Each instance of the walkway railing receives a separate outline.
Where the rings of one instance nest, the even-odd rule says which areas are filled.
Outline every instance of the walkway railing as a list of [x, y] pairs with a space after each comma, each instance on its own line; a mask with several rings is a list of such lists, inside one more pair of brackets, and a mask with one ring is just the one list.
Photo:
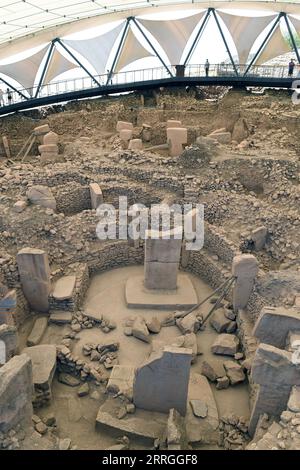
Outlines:
[[[210, 79], [214, 77], [233, 79], [238, 77], [245, 78], [245, 73], [247, 69], [247, 65], [236, 65], [237, 73], [231, 64], [224, 64], [210, 64], [208, 72], [205, 64], [195, 65], [189, 65], [185, 67], [184, 75], [177, 72], [174, 66], [169, 67], [172, 77], [164, 67], [137, 70], [117, 73], [110, 76], [110, 74], [95, 76], [95, 81], [90, 77], [77, 78], [60, 81], [41, 86], [37, 97], [37, 87], [30, 89], [17, 89], [21, 94], [16, 91], [11, 91], [3, 95], [2, 107], [22, 102], [26, 102], [26, 98], [30, 101], [35, 98], [44, 98], [74, 92], [86, 90], [99, 89], [99, 94], [101, 94], [101, 88], [113, 88], [114, 86], [130, 84], [141, 82], [154, 82], [172, 78], [176, 79], [180, 77], [191, 78], [201, 78], [202, 83], [206, 77]], [[253, 66], [246, 76], [249, 81], [249, 86], [251, 86], [251, 78], [288, 79], [288, 68], [284, 66]], [[295, 68], [294, 75], [295, 79], [298, 72]]]

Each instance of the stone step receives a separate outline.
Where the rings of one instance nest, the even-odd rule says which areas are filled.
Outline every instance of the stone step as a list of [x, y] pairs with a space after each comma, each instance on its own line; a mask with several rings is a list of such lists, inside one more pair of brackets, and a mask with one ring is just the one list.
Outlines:
[[59, 311], [50, 312], [49, 323], [51, 323], [59, 325], [70, 324], [72, 321], [72, 313], [67, 311], [61, 311], [57, 310]]
[[54, 287], [53, 291], [52, 296], [56, 301], [60, 301], [67, 300], [71, 299], [75, 288], [76, 281], [76, 277], [77, 276], [74, 275], [70, 276], [64, 276], [57, 281]]

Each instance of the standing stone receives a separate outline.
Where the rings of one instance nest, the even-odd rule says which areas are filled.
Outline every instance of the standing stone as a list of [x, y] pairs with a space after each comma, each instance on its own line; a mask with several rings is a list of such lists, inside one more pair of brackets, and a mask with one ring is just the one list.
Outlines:
[[89, 185], [91, 200], [91, 205], [92, 209], [97, 209], [103, 202], [103, 195], [102, 191], [100, 187], [97, 183], [92, 183]]
[[168, 128], [167, 131], [167, 142], [169, 146], [169, 150], [170, 156], [176, 157], [180, 155], [182, 153], [183, 149], [183, 145], [187, 144], [187, 129], [185, 128]]
[[258, 391], [252, 411], [249, 427], [249, 434], [253, 436], [255, 431], [260, 415], [265, 414], [279, 418], [281, 414], [287, 407], [288, 402], [293, 386], [300, 386], [300, 372], [299, 365], [292, 362], [292, 353], [261, 343], [257, 350], [252, 364], [251, 377], [254, 382], [259, 385]]
[[133, 400], [136, 407], [151, 411], [163, 412], [168, 413], [170, 409], [174, 408], [184, 417], [186, 413], [188, 388], [192, 355], [192, 350], [168, 346], [161, 352], [151, 354], [148, 360], [136, 370], [133, 391]]
[[6, 324], [2, 324], [4, 325], [0, 325], [0, 342], [3, 342], [5, 346], [5, 362], [7, 362], [17, 353], [18, 349], [18, 335], [17, 330], [14, 326], [10, 326]]
[[130, 140], [128, 148], [130, 150], [142, 150], [143, 148], [143, 143], [141, 139], [134, 139]]
[[24, 248], [17, 254], [17, 262], [22, 286], [24, 294], [32, 309], [41, 312], [48, 312], [49, 306], [48, 298], [51, 290], [50, 271], [49, 263], [47, 253], [43, 250], [32, 248]]
[[23, 354], [22, 355], [14, 357], [3, 366], [0, 369], [0, 432], [8, 432], [19, 424], [25, 427], [30, 426], [33, 412], [32, 407], [32, 367], [30, 359], [27, 355]]
[[268, 231], [266, 227], [262, 226], [252, 231], [251, 236], [251, 238], [254, 244], [254, 247], [255, 251], [260, 251], [264, 248], [265, 244], [266, 244]]
[[233, 291], [233, 301], [234, 311], [238, 311], [240, 309], [244, 309], [247, 305], [254, 286], [254, 282], [256, 277], [258, 273], [258, 263], [256, 258], [253, 255], [243, 254], [234, 257], [232, 267], [232, 273], [236, 278], [236, 280]]
[[55, 210], [56, 210], [56, 201], [54, 197], [52, 192], [47, 186], [37, 185], [38, 186], [34, 186], [27, 191], [26, 195], [29, 200], [32, 204], [38, 205], [43, 207], [48, 208]]
[[[145, 263], [144, 267], [145, 277], [144, 283], [146, 288], [151, 289], [158, 289], [175, 290], [177, 287], [177, 279], [182, 243], [182, 238], [175, 238], [177, 232], [173, 231], [165, 232], [149, 231], [146, 233], [145, 250]], [[167, 239], [161, 238], [164, 236], [168, 237]]]
[[123, 130], [129, 130], [133, 131], [133, 124], [129, 122], [119, 121], [117, 123], [116, 129], [119, 133]]

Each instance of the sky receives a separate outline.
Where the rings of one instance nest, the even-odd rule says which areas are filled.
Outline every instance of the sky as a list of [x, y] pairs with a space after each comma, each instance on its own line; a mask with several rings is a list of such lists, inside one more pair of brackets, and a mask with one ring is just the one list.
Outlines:
[[[226, 49], [212, 14], [190, 60], [189, 64], [203, 64], [208, 59], [211, 64], [217, 64], [229, 59]], [[87, 30], [65, 37], [65, 39], [86, 39], [94, 37], [104, 33], [116, 26], [119, 22], [114, 22], [101, 27]], [[162, 65], [158, 58], [154, 57], [149, 57], [135, 62], [126, 67], [123, 71], [138, 70], [148, 68], [162, 67]], [[146, 19], [171, 20], [188, 16], [192, 13], [199, 13], [199, 8], [193, 12], [190, 9], [188, 15], [184, 10], [171, 13], [145, 15], [140, 17]], [[59, 76], [53, 81], [67, 80], [86, 76], [85, 72], [81, 69], [75, 69]], [[235, 46], [230, 34], [221, 19], [219, 18], [224, 34], [232, 55], [235, 56], [237, 53]], [[28, 57], [43, 47], [39, 47], [0, 62], [0, 64], [10, 63]], [[144, 47], [151, 52], [151, 49], [134, 24], [132, 29], [136, 36]], [[152, 38], [153, 43], [163, 59], [168, 64], [169, 60], [161, 46]], [[242, 16], [258, 16], [257, 12], [235, 9], [234, 13]], [[258, 38], [252, 50], [256, 51], [267, 32], [267, 29]], [[108, 70], [112, 63], [118, 44], [117, 40], [115, 46], [112, 50], [108, 63]], [[198, 30], [195, 30], [188, 43], [183, 56], [185, 57], [190, 47]], [[97, 74], [91, 66], [83, 57], [79, 57], [83, 64], [93, 73]], [[69, 59], [71, 59], [65, 51], [58, 45], [59, 51]], [[20, 89], [19, 84], [9, 78], [10, 83]], [[286, 26], [281, 22], [282, 32], [286, 34]], [[270, 11], [265, 13], [260, 11], [259, 16], [270, 15]], [[6, 86], [0, 84], [1, 89], [6, 89]], [[227, 12], [225, 8], [221, 10]], [[233, 13], [231, 9], [228, 13]], [[41, 69], [44, 67], [42, 63]]]

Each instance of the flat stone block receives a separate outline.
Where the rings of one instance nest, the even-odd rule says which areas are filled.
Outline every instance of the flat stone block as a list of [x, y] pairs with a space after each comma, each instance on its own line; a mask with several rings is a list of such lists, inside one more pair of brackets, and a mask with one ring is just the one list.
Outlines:
[[59, 301], [71, 299], [75, 288], [76, 280], [76, 276], [64, 276], [57, 281], [54, 287], [53, 293], [52, 294], [53, 298]]
[[30, 346], [35, 346], [39, 344], [47, 328], [48, 322], [48, 318], [46, 317], [40, 317], [35, 320], [33, 328], [27, 340], [27, 346], [32, 347]]
[[[160, 232], [149, 231], [145, 233], [147, 237], [145, 244], [145, 263], [152, 262], [178, 263], [180, 259], [182, 243], [182, 233], [180, 238], [177, 239], [173, 238], [168, 239], [158, 238], [154, 238], [155, 236], [159, 237]], [[173, 232], [168, 232], [171, 236]]]
[[283, 307], [264, 307], [262, 310], [260, 315], [255, 324], [253, 331], [253, 335], [260, 340], [260, 342], [272, 345], [278, 348], [284, 349], [285, 348], [289, 332], [300, 330], [300, 316], [296, 309], [287, 309]]
[[72, 319], [72, 313], [67, 311], [54, 311], [56, 312], [51, 313], [50, 312], [49, 323], [52, 323], [60, 325], [67, 324], [71, 323]]
[[127, 280], [125, 291], [125, 297], [128, 308], [141, 308], [148, 309], [171, 310], [183, 310], [194, 307], [198, 302], [197, 294], [193, 285], [188, 275], [180, 273], [179, 272], [177, 282], [177, 289], [173, 290], [150, 290], [145, 287], [144, 282], [144, 276], [136, 276]]
[[56, 367], [56, 345], [37, 345], [39, 346], [29, 347], [24, 349], [22, 353], [30, 357], [32, 363], [33, 383], [41, 388], [46, 389], [50, 387], [52, 382]]

